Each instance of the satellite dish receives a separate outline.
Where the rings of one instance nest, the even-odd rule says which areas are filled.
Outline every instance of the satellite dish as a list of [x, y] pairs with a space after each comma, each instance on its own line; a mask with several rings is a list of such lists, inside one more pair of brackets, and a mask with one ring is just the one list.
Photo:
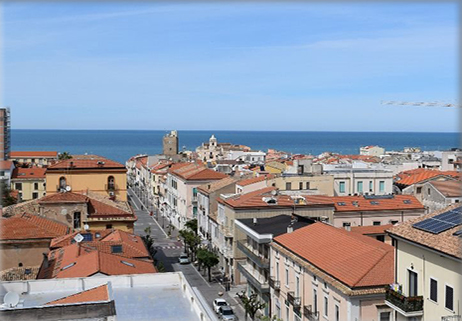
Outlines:
[[86, 231], [89, 229], [89, 225], [87, 224], [86, 225], [85, 223], [84, 228]]
[[65, 186], [67, 187], [65, 188], [67, 192], [70, 192], [71, 190], [71, 186], [67, 185], [69, 186]]
[[68, 214], [67, 213], [67, 209], [65, 208], [64, 208], [61, 210], [61, 214], [64, 215]]
[[74, 238], [74, 240], [78, 243], [82, 242], [84, 238], [79, 232]]
[[8, 292], [4, 297], [4, 304], [8, 307], [16, 307], [19, 302], [19, 295], [15, 292]]

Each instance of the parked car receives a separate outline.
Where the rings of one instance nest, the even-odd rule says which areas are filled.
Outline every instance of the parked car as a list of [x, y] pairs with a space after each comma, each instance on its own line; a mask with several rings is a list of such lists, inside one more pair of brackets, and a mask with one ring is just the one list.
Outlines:
[[216, 313], [220, 313], [219, 312], [220, 307], [224, 306], [228, 306], [228, 303], [223, 299], [218, 298], [213, 301], [213, 308]]
[[219, 308], [220, 318], [221, 319], [227, 321], [233, 321], [237, 320], [237, 319], [231, 307], [229, 306], [222, 306]]
[[182, 264], [186, 264], [190, 263], [190, 260], [188, 256], [186, 255], [188, 254], [182, 253], [179, 257], [179, 263]]

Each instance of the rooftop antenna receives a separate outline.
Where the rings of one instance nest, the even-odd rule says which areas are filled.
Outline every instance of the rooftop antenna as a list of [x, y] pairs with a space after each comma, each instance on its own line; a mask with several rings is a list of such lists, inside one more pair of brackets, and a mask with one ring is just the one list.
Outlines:
[[78, 243], [82, 242], [84, 239], [84, 238], [79, 232], [73, 239]]
[[4, 297], [4, 305], [5, 305], [10, 308], [13, 308], [17, 306], [19, 302], [19, 295], [15, 292], [10, 291], [9, 293], [8, 291]]

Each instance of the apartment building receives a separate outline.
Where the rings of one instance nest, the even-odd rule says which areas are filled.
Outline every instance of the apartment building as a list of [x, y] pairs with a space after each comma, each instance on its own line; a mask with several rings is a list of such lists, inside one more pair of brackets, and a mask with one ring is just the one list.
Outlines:
[[315, 222], [314, 220], [298, 216], [280, 215], [274, 217], [255, 219], [257, 218], [239, 219], [235, 220], [235, 227], [244, 234], [244, 238], [237, 241], [237, 248], [248, 257], [246, 260], [238, 262], [237, 267], [239, 271], [245, 279], [247, 283], [247, 293], [257, 293], [259, 301], [264, 302], [266, 305], [262, 314], [266, 316], [270, 316], [271, 303], [270, 300], [270, 244], [274, 237], [299, 229]]
[[11, 190], [15, 190], [18, 191], [18, 201], [25, 201], [39, 198], [46, 195], [46, 168], [33, 167], [31, 168], [15, 168], [12, 175], [11, 180]]
[[29, 165], [27, 166], [46, 167], [54, 163], [58, 160], [58, 151], [11, 151], [9, 157], [10, 160], [16, 162], [20, 166]]
[[90, 190], [112, 198], [127, 202], [127, 170], [124, 165], [100, 156], [94, 155], [73, 155], [71, 159], [64, 160], [60, 161], [55, 164], [48, 167], [46, 173], [46, 190], [47, 196], [65, 191], [78, 191], [78, 192]]
[[408, 220], [417, 218], [426, 213], [425, 207], [412, 195], [385, 195], [383, 196], [337, 196], [331, 198], [335, 206], [335, 210], [332, 222], [334, 226], [339, 227], [348, 228], [358, 226], [366, 226], [394, 224]]
[[182, 229], [186, 221], [197, 217], [198, 213], [198, 205], [197, 188], [202, 185], [217, 181], [227, 177], [227, 175], [206, 168], [202, 165], [197, 163], [176, 163], [170, 168], [167, 175], [167, 193], [165, 214], [173, 225], [178, 229]]
[[11, 135], [10, 112], [10, 108], [6, 107], [1, 107], [0, 110], [0, 161], [8, 160], [11, 146]]
[[416, 169], [402, 172], [397, 174], [394, 178], [394, 185], [396, 186], [399, 193], [408, 194], [412, 194], [416, 196], [421, 201], [422, 186], [426, 183], [432, 181], [436, 181], [453, 180], [460, 179], [461, 174], [455, 171], [444, 171], [428, 169], [420, 168]]
[[459, 170], [459, 172], [462, 168], [462, 150], [457, 148], [455, 148], [449, 151], [443, 151], [441, 154], [441, 170], [444, 171], [452, 171]]
[[379, 146], [369, 145], [371, 146], [368, 146], [360, 147], [360, 155], [370, 156], [374, 156], [378, 157], [385, 154], [385, 149]]
[[241, 261], [246, 259], [246, 255], [237, 248], [237, 240], [241, 239], [245, 236], [240, 231], [235, 228], [235, 220], [251, 218], [254, 219], [268, 218], [280, 215], [297, 215], [310, 218], [332, 221], [334, 205], [328, 197], [324, 196], [315, 196], [311, 195], [307, 196], [289, 196], [278, 193], [276, 187], [269, 187], [245, 194], [234, 194], [228, 195], [222, 194], [218, 202], [217, 229], [223, 236], [223, 242], [218, 247], [223, 269], [225, 273], [234, 277], [234, 281], [238, 284], [242, 283], [241, 278], [241, 274], [237, 269], [237, 261]]
[[462, 259], [462, 241], [461, 237], [462, 209], [459, 204], [454, 204], [444, 209], [434, 212], [415, 220], [405, 222], [389, 229], [388, 232], [394, 241], [395, 253], [395, 275], [394, 282], [387, 290], [386, 304], [394, 310], [395, 321], [408, 320], [420, 321], [429, 320], [454, 321], [461, 321], [461, 313]]
[[457, 203], [462, 203], [462, 182], [459, 180], [437, 180], [433, 181], [430, 181], [422, 185], [420, 191], [420, 197], [422, 204], [428, 208], [430, 212], [442, 209], [452, 204]]
[[394, 266], [393, 247], [369, 237], [354, 233], [321, 222], [317, 222], [292, 232], [275, 237], [271, 246], [270, 256], [271, 300], [271, 314], [284, 321], [319, 320], [346, 321], [354, 321], [393, 320], [392, 309], [385, 304], [386, 286], [393, 281], [393, 270]]
[[0, 180], [4, 182], [5, 182], [6, 186], [10, 186], [11, 182], [11, 177], [15, 167], [13, 162], [4, 160], [0, 160]]
[[337, 196], [360, 195], [383, 195], [392, 194], [393, 190], [393, 172], [388, 170], [375, 168], [357, 167], [350, 165], [339, 165], [337, 166], [324, 166], [323, 169], [325, 175], [332, 175], [334, 178], [334, 195]]

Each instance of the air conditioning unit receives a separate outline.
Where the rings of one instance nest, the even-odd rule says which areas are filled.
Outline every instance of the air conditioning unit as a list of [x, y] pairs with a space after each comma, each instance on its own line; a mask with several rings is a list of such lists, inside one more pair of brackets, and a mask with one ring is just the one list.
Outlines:
[[110, 191], [109, 194], [109, 196], [113, 197], [114, 195], [115, 197], [115, 192], [114, 191]]

